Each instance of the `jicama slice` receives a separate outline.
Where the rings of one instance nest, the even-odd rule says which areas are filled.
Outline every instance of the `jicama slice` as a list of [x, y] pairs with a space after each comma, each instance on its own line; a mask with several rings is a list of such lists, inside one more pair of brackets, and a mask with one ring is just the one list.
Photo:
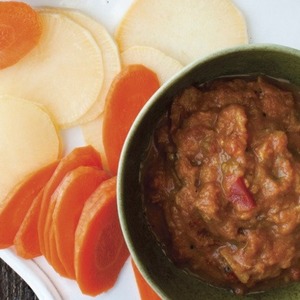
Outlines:
[[57, 128], [49, 114], [40, 106], [29, 101], [8, 96], [0, 96], [0, 162], [2, 175], [0, 178], [0, 203], [11, 190], [28, 175], [56, 160], [61, 155], [61, 143]]
[[101, 50], [102, 56], [104, 73], [103, 76], [103, 82], [101, 90], [98, 96], [97, 100], [89, 110], [83, 117], [78, 120], [78, 123], [85, 123], [94, 119], [101, 114], [104, 108], [106, 96], [112, 81], [115, 76], [120, 72], [121, 68], [120, 60], [119, 51], [115, 42], [105, 27], [97, 21], [86, 15], [78, 11], [73, 10], [69, 9], [57, 8], [46, 8], [41, 11], [52, 11], [63, 14], [79, 24], [90, 32], [94, 38], [98, 46]]
[[131, 64], [141, 64], [145, 66], [150, 69], [157, 74], [157, 75], [161, 85], [168, 80], [172, 76], [183, 68], [183, 65], [176, 60], [166, 55], [161, 51], [151, 47], [141, 46], [133, 46], [121, 53], [121, 62], [124, 67]]
[[115, 42], [108, 32], [107, 29], [98, 22], [79, 12], [73, 12], [64, 10], [64, 13], [68, 16], [91, 32], [97, 44], [101, 50], [103, 63], [104, 74], [102, 87], [99, 95], [98, 96], [97, 100], [84, 116], [78, 120], [78, 123], [85, 123], [94, 119], [102, 113], [104, 109], [105, 101], [108, 91], [110, 87], [111, 83], [116, 75], [121, 71], [121, 65], [120, 60], [119, 51]]
[[116, 39], [121, 52], [135, 45], [149, 46], [160, 50], [185, 65], [197, 59], [220, 49], [242, 44], [247, 43], [248, 39], [246, 23], [244, 17], [231, 0], [189, 0], [185, 1], [179, 0], [136, 0], [123, 18], [116, 32]]
[[75, 260], [74, 260], [77, 282], [82, 292], [89, 295], [94, 296], [113, 287], [124, 264], [129, 255], [122, 233], [118, 217], [116, 197], [116, 176], [103, 182], [90, 197], [85, 203], [75, 234]]
[[20, 61], [16, 64], [6, 69], [0, 70], [0, 93], [4, 93], [26, 98], [44, 105], [50, 111], [57, 121], [63, 127], [68, 127], [85, 114], [96, 101], [102, 86], [103, 78], [103, 67], [101, 51], [90, 32], [67, 17], [61, 14], [45, 12], [40, 12], [43, 29], [43, 33], [37, 46]]

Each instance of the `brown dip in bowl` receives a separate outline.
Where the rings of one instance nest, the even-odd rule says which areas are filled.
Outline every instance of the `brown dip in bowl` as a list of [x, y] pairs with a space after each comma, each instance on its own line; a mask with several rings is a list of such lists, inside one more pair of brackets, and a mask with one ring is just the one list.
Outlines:
[[271, 288], [270, 279], [279, 278], [284, 282], [300, 280], [300, 147], [299, 90], [285, 83], [263, 76], [253, 77], [246, 76], [237, 78], [223, 78], [197, 86], [188, 87], [178, 94], [154, 131], [152, 140], [142, 168], [143, 193], [146, 206], [146, 214], [152, 229], [170, 257], [177, 265], [188, 269], [214, 285], [229, 287], [238, 294], [253, 290]]
[[247, 300], [291, 300], [300, 298], [300, 215], [299, 178], [300, 174], [299, 109], [298, 89], [294, 86], [300, 86], [300, 51], [277, 45], [248, 45], [221, 51], [189, 65], [160, 88], [145, 106], [133, 124], [123, 147], [119, 166], [117, 187], [118, 209], [122, 230], [131, 255], [140, 271], [161, 298], [175, 300], [194, 299], [223, 300], [240, 299], [236, 294], [247, 294]]

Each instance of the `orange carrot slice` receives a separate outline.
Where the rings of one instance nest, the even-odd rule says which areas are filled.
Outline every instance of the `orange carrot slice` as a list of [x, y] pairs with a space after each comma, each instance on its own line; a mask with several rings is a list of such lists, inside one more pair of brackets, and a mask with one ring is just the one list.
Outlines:
[[109, 178], [105, 171], [92, 167], [79, 167], [67, 174], [53, 195], [56, 199], [56, 204], [53, 213], [53, 218], [52, 222], [58, 255], [63, 265], [70, 277], [75, 279], [74, 256], [75, 232], [84, 204], [89, 197], [101, 183]]
[[50, 225], [52, 221], [52, 214], [54, 209], [55, 203], [51, 203], [51, 197], [54, 192], [66, 174], [70, 171], [80, 166], [96, 166], [100, 168], [102, 167], [100, 156], [94, 148], [90, 146], [80, 147], [75, 149], [65, 157], [61, 160], [55, 172], [45, 187], [41, 208], [39, 219], [38, 228], [38, 232], [41, 251], [47, 259], [47, 253], [50, 253], [48, 242], [49, 231]]
[[68, 278], [73, 279], [72, 276], [70, 276], [65, 268], [62, 263], [58, 255], [57, 250], [55, 237], [54, 232], [54, 231], [51, 227], [51, 229], [49, 232], [48, 240], [49, 242], [49, 249], [51, 256], [51, 260], [48, 261], [56, 272], [62, 276]]
[[35, 198], [32, 203], [14, 239], [14, 244], [16, 252], [19, 256], [25, 259], [30, 259], [41, 255], [38, 237], [38, 220], [43, 194], [43, 188]]
[[21, 225], [33, 201], [38, 194], [48, 181], [52, 175], [58, 164], [58, 162], [54, 162], [42, 168], [30, 175], [19, 184], [0, 204], [0, 248], [5, 248], [10, 246], [13, 244], [15, 236]]
[[104, 150], [107, 160], [109, 169], [113, 175], [117, 175], [118, 164], [120, 155], [125, 139], [132, 124], [137, 115], [143, 106], [159, 87], [159, 81], [155, 73], [142, 65], [129, 65], [123, 69], [119, 75], [114, 79], [107, 97], [104, 111], [102, 135]]
[[139, 271], [136, 265], [133, 260], [132, 258], [131, 261], [131, 262], [134, 273], [138, 288], [141, 299], [142, 300], [159, 300], [161, 299], [149, 285], [146, 281], [142, 275]]
[[26, 3], [10, 1], [6, 2], [1, 1], [0, 4], [0, 70], [14, 64], [27, 54], [34, 46], [36, 46], [40, 38], [42, 31], [41, 21], [37, 12]]
[[116, 195], [116, 177], [107, 180], [101, 184], [86, 202], [81, 215], [75, 234], [75, 262], [76, 279], [81, 291], [85, 294], [93, 296], [97, 295], [113, 287], [118, 277], [120, 271], [129, 255], [122, 233], [119, 222], [117, 210]]

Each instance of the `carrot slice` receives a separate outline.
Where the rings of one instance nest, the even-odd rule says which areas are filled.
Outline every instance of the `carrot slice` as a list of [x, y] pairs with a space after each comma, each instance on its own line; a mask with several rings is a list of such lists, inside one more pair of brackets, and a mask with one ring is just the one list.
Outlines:
[[118, 277], [120, 271], [129, 255], [122, 233], [119, 222], [117, 210], [116, 193], [116, 177], [107, 180], [101, 184], [86, 202], [81, 215], [75, 234], [75, 262], [76, 279], [81, 291], [85, 294], [93, 296], [97, 295], [113, 287]]
[[58, 162], [56, 161], [38, 170], [32, 174], [22, 181], [0, 204], [0, 248], [5, 248], [10, 246], [13, 244], [15, 236], [21, 225], [34, 199], [49, 180], [57, 166]]
[[15, 249], [17, 254], [21, 257], [25, 259], [30, 259], [41, 255], [38, 237], [38, 220], [43, 194], [43, 188], [33, 201], [15, 237], [14, 242]]
[[0, 70], [14, 64], [27, 54], [34, 46], [36, 46], [40, 38], [42, 31], [41, 21], [37, 12], [26, 3], [10, 1], [6, 2], [1, 1], [0, 4]]
[[75, 232], [84, 204], [89, 197], [101, 183], [109, 178], [109, 177], [105, 171], [92, 167], [79, 167], [67, 174], [53, 195], [56, 199], [56, 204], [53, 213], [53, 218], [52, 222], [58, 255], [63, 265], [70, 277], [75, 279], [74, 256]]
[[134, 273], [138, 288], [141, 299], [142, 300], [159, 300], [161, 299], [149, 285], [146, 281], [142, 275], [139, 271], [133, 259], [131, 259], [131, 262]]
[[41, 208], [39, 219], [38, 228], [38, 232], [41, 251], [47, 259], [50, 259], [47, 253], [50, 253], [48, 242], [49, 231], [50, 225], [52, 221], [52, 214], [54, 209], [55, 203], [51, 203], [51, 197], [54, 192], [66, 174], [70, 171], [80, 166], [96, 166], [102, 168], [100, 156], [94, 148], [90, 146], [75, 148], [74, 150], [61, 160], [55, 172], [45, 187]]
[[54, 239], [54, 233], [52, 232], [52, 217], [54, 209], [56, 203], [55, 198], [51, 198], [54, 192], [68, 172], [80, 166], [94, 166], [102, 168], [102, 162], [99, 153], [91, 146], [75, 148], [74, 150], [61, 160], [55, 172], [45, 187], [39, 219], [38, 233], [41, 251], [48, 261], [59, 274], [65, 277], [71, 277], [65, 269], [59, 258], [56, 247], [50, 246], [50, 241]]
[[49, 249], [51, 256], [51, 260], [48, 261], [56, 272], [62, 276], [68, 278], [73, 279], [72, 276], [70, 276], [62, 263], [58, 255], [56, 246], [56, 242], [53, 228], [51, 226], [51, 231], [50, 229], [48, 239], [49, 243]]
[[125, 139], [134, 120], [141, 109], [148, 100], [159, 87], [159, 80], [154, 72], [142, 65], [130, 65], [125, 67], [114, 80], [109, 91], [106, 101], [103, 118], [103, 128], [102, 130], [104, 151], [107, 159], [109, 169], [113, 175], [117, 175], [118, 164], [120, 155]]

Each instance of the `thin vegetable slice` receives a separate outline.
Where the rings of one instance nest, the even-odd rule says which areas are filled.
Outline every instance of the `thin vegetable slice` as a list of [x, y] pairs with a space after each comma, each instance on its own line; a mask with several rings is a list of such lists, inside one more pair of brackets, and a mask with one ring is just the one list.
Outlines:
[[95, 296], [113, 287], [118, 277], [120, 271], [129, 255], [122, 233], [119, 222], [117, 210], [116, 195], [116, 176], [102, 183], [87, 201], [83, 209], [75, 234], [75, 263], [76, 279], [82, 292], [88, 295]]
[[111, 84], [116, 75], [121, 71], [121, 65], [120, 60], [119, 51], [116, 44], [114, 40], [108, 32], [107, 29], [98, 22], [87, 16], [82, 13], [68, 10], [64, 10], [63, 13], [91, 32], [98, 46], [101, 50], [103, 63], [103, 83], [99, 94], [97, 100], [88, 111], [85, 115], [78, 120], [78, 123], [82, 124], [93, 120], [103, 112], [105, 104], [106, 97], [109, 90]]
[[[76, 148], [70, 153], [61, 160], [56, 170], [45, 187], [41, 208], [39, 219], [38, 234], [40, 243], [41, 251], [45, 256], [46, 252], [46, 246], [48, 246], [48, 242], [47, 239], [48, 233], [45, 229], [51, 227], [50, 225], [52, 221], [52, 214], [55, 204], [51, 204], [51, 197], [54, 192], [66, 174], [70, 171], [80, 166], [96, 166], [100, 168], [102, 167], [101, 159], [98, 152], [91, 146], [85, 146]], [[50, 252], [47, 248], [48, 254]], [[47, 215], [49, 217], [47, 220]], [[46, 223], [48, 226], [47, 228]]]
[[74, 170], [69, 172], [65, 177], [53, 195], [56, 199], [56, 204], [53, 213], [53, 219], [52, 223], [58, 255], [68, 274], [75, 279], [74, 256], [75, 236], [75, 232], [84, 204], [89, 197], [101, 183], [109, 178], [105, 171], [92, 167], [79, 167]]
[[103, 141], [101, 136], [103, 123], [103, 114], [99, 116], [94, 120], [90, 122], [86, 123], [82, 125], [81, 126], [82, 133], [86, 144], [93, 146], [100, 154], [103, 166], [104, 171], [109, 171], [109, 168], [107, 160], [104, 149]]
[[25, 259], [31, 259], [41, 255], [41, 254], [38, 236], [38, 220], [41, 204], [43, 193], [43, 188], [35, 198], [32, 203], [14, 239], [14, 244], [16, 252], [19, 256]]
[[[125, 139], [132, 124], [138, 114], [144, 105], [159, 87], [159, 82], [155, 73], [142, 65], [129, 65], [122, 70], [112, 83], [107, 99], [103, 117], [103, 121], [102, 136], [105, 155], [107, 159], [108, 167], [110, 171], [113, 175], [117, 174], [118, 164], [120, 155]], [[102, 134], [99, 131], [99, 136]]]
[[34, 200], [52, 175], [57, 166], [58, 162], [54, 162], [38, 170], [32, 174], [27, 176], [22, 182], [13, 189], [10, 193], [0, 204], [0, 248], [4, 248], [8, 247], [12, 245], [15, 237], [23, 221]]
[[39, 12], [42, 21], [43, 33], [37, 46], [20, 61], [16, 64], [6, 69], [0, 70], [0, 93], [13, 95], [30, 99], [32, 101], [43, 104], [51, 113], [55, 118], [61, 127], [69, 127], [75, 124], [78, 119], [85, 114], [96, 101], [102, 86], [103, 78], [103, 67], [101, 51], [90, 32], [67, 17], [61, 14], [43, 12]]
[[8, 67], [16, 63], [21, 59], [36, 46], [40, 38], [42, 31], [41, 21], [36, 11], [26, 3], [13, 1], [5, 2], [1, 1], [0, 4], [0, 69]]
[[61, 153], [61, 143], [57, 128], [49, 114], [40, 106], [28, 101], [8, 96], [0, 96], [0, 159], [1, 171], [3, 175], [0, 179], [0, 206], [3, 206], [3, 200], [14, 187], [28, 175], [49, 164], [58, 159]]
[[48, 245], [50, 253], [47, 253], [47, 259], [49, 263], [57, 273], [64, 277], [71, 279], [73, 279], [73, 278], [67, 271], [61, 261], [58, 255], [56, 245], [55, 237], [54, 232], [53, 230], [49, 230], [48, 237]]
[[121, 60], [123, 67], [132, 64], [141, 64], [145, 66], [157, 74], [157, 75], [161, 85], [168, 80], [172, 76], [183, 68], [183, 65], [176, 60], [165, 54], [159, 50], [151, 47], [139, 46], [133, 46], [121, 53]]
[[85, 123], [93, 120], [100, 115], [103, 111], [107, 94], [112, 81], [117, 74], [121, 71], [121, 66], [119, 52], [118, 48], [114, 40], [109, 33], [105, 27], [97, 21], [86, 15], [80, 12], [71, 9], [59, 8], [51, 8], [47, 7], [42, 9], [41, 11], [60, 13], [66, 16], [86, 29], [91, 33], [95, 40], [98, 46], [101, 51], [103, 63], [103, 82], [101, 90], [98, 96], [97, 100], [85, 115], [80, 118], [76, 123], [84, 124]]
[[172, 57], [185, 65], [197, 59], [220, 49], [248, 43], [247, 29], [245, 20], [241, 13], [231, 0], [189, 0], [185, 1], [179, 0], [137, 0], [133, 4], [123, 18], [116, 32], [116, 39], [121, 52], [133, 46], [149, 46], [155, 48]]
[[131, 259], [132, 269], [133, 267], [134, 274], [138, 288], [141, 299], [142, 300], [159, 300], [161, 299], [156, 293], [150, 286], [146, 281], [142, 275], [139, 271], [133, 259]]

